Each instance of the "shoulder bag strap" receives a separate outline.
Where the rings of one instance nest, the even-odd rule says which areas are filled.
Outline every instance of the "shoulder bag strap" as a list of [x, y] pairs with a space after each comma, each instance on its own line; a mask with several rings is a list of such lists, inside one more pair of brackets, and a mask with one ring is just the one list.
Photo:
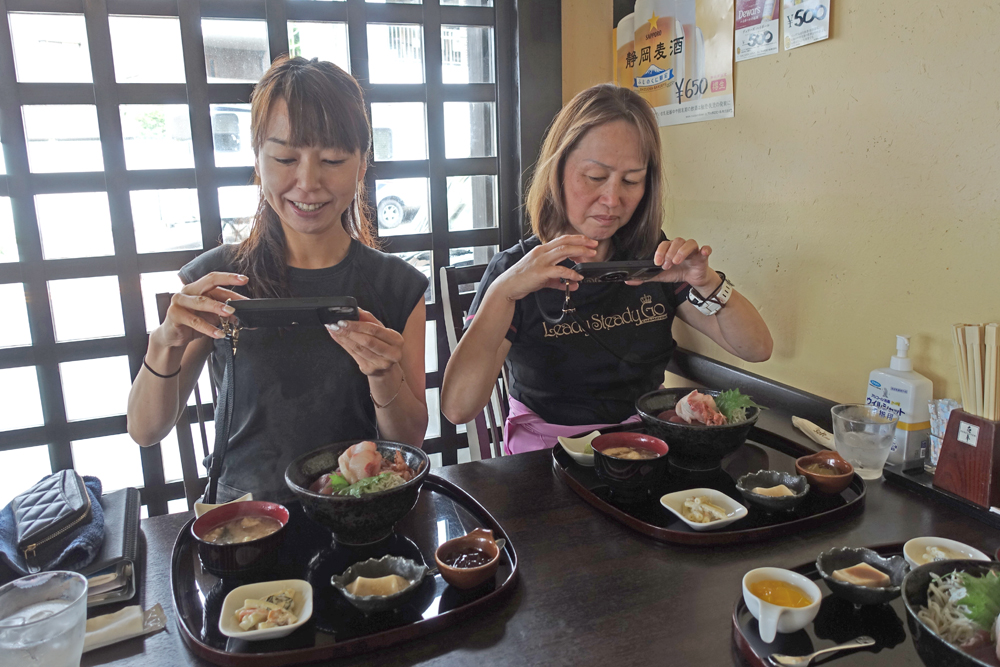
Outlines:
[[217, 499], [217, 489], [223, 466], [223, 462], [228, 446], [235, 398], [234, 393], [234, 360], [236, 352], [239, 334], [239, 328], [228, 323], [222, 324], [229, 344], [224, 346], [225, 351], [225, 367], [216, 408], [215, 419], [216, 430], [215, 444], [211, 460], [206, 497], [206, 503], [215, 504]]

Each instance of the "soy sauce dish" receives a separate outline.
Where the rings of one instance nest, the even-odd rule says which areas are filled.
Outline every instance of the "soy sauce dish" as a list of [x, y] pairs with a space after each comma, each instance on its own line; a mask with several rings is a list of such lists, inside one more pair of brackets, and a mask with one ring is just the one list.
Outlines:
[[474, 588], [493, 578], [498, 568], [500, 551], [493, 537], [492, 531], [478, 528], [466, 535], [442, 543], [435, 552], [435, 560], [442, 578], [451, 586], [465, 590]]

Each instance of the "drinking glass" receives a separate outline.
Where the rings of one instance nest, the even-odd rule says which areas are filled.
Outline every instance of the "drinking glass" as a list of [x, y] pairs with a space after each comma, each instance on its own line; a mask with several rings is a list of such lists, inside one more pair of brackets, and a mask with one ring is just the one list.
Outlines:
[[80, 664], [86, 627], [87, 595], [87, 579], [78, 573], [66, 571], [53, 571], [26, 576], [0, 587], [0, 667], [42, 666], [47, 667], [75, 667]]
[[881, 479], [882, 470], [890, 451], [898, 419], [880, 416], [876, 407], [859, 404], [842, 404], [831, 408], [833, 422], [835, 446], [838, 453], [851, 464], [862, 479], [869, 480]]

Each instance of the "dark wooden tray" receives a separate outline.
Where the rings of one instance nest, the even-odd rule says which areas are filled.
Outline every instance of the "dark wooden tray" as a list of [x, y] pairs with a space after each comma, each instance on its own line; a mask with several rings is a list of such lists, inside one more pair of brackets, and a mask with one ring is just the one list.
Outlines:
[[[766, 657], [773, 653], [792, 655], [806, 655], [820, 649], [843, 643], [862, 635], [869, 635], [877, 641], [873, 647], [819, 657], [818, 664], [835, 658], [837, 667], [868, 666], [889, 667], [898, 666], [918, 666], [922, 664], [909, 633], [905, 609], [901, 596], [885, 605], [863, 607], [855, 611], [853, 604], [833, 596], [819, 575], [813, 561], [790, 569], [806, 576], [815, 582], [823, 594], [820, 610], [815, 620], [803, 630], [788, 634], [779, 633], [770, 645], [760, 639], [757, 622], [747, 608], [741, 594], [735, 606], [732, 618], [732, 635], [735, 651], [744, 664], [753, 667], [774, 667]], [[870, 547], [884, 556], [902, 555], [902, 543]]]
[[[823, 496], [813, 491], [793, 513], [769, 514], [745, 502], [736, 488], [736, 480], [744, 474], [766, 469], [795, 473], [794, 462], [796, 458], [814, 453], [793, 443], [782, 443], [783, 452], [772, 445], [764, 445], [747, 440], [746, 444], [723, 461], [722, 470], [712, 475], [684, 476], [672, 471], [669, 477], [651, 491], [649, 499], [641, 503], [625, 505], [616, 504], [610, 496], [607, 486], [599, 480], [594, 469], [578, 465], [558, 444], [553, 450], [553, 466], [555, 473], [588, 503], [629, 527], [658, 541], [685, 545], [714, 545], [761, 541], [785, 536], [860, 514], [864, 507], [866, 491], [864, 482], [856, 473], [849, 487], [837, 496]], [[661, 505], [658, 499], [666, 493], [700, 487], [720, 490], [748, 508], [746, 517], [720, 530], [698, 532], [692, 529]], [[642, 431], [641, 425], [603, 429], [602, 433], [624, 430]]]
[[[281, 556], [272, 570], [244, 579], [222, 579], [203, 571], [190, 532], [191, 521], [185, 524], [174, 545], [171, 563], [171, 587], [181, 635], [188, 648], [201, 658], [222, 666], [278, 666], [333, 659], [375, 650], [434, 632], [495, 606], [512, 592], [518, 577], [517, 556], [512, 543], [500, 525], [474, 498], [452, 483], [430, 473], [424, 481], [416, 507], [397, 525], [395, 535], [382, 543], [366, 548], [333, 547], [330, 531], [307, 518], [297, 502], [287, 505], [291, 515]], [[351, 563], [392, 553], [434, 566], [434, 553], [440, 542], [465, 534], [478, 526], [492, 530], [495, 537], [507, 539], [495, 579], [473, 590], [463, 592], [447, 585], [439, 575], [427, 577], [412, 600], [400, 609], [366, 617], [347, 602], [330, 584], [330, 576], [344, 571]], [[227, 638], [218, 631], [218, 619], [223, 599], [231, 590], [249, 582], [299, 578], [312, 583], [314, 604], [312, 619], [286, 638], [254, 642]]]

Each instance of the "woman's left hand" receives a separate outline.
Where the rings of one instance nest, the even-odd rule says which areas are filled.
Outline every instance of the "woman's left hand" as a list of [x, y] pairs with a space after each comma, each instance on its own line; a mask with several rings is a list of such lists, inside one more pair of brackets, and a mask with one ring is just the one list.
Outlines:
[[[654, 257], [654, 262], [663, 269], [660, 273], [644, 281], [669, 282], [679, 283], [684, 282], [689, 284], [701, 294], [707, 295], [712, 293], [721, 281], [717, 273], [709, 267], [708, 259], [712, 252], [710, 246], [699, 246], [695, 240], [678, 237], [672, 240], [661, 242], [657, 248]], [[631, 285], [640, 285], [643, 281], [627, 281]]]
[[359, 321], [344, 321], [331, 325], [327, 325], [327, 329], [332, 339], [348, 352], [357, 363], [362, 373], [368, 376], [380, 376], [387, 373], [402, 360], [404, 337], [399, 333], [386, 327], [369, 312], [359, 308]]

